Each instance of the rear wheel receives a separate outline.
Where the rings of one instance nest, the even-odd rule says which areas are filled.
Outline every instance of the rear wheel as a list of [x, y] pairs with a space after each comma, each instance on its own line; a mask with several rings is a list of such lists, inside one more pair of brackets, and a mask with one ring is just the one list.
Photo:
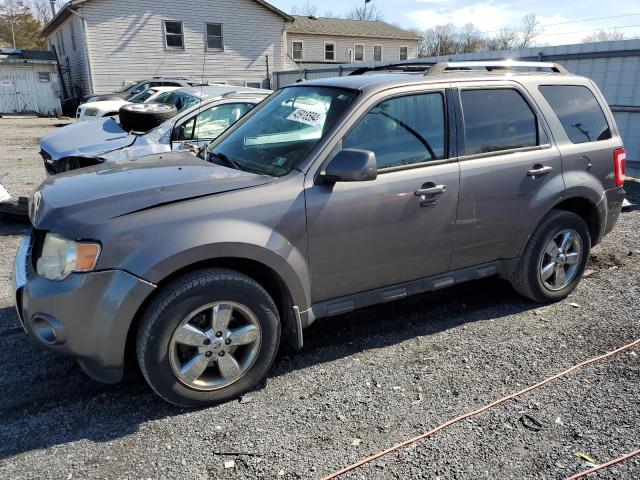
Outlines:
[[265, 290], [251, 278], [230, 270], [210, 269], [186, 275], [166, 287], [151, 304], [143, 319], [138, 333], [137, 354], [142, 373], [149, 384], [158, 394], [171, 403], [188, 407], [204, 406], [234, 398], [252, 388], [265, 376], [275, 357], [280, 339], [280, 322], [276, 306]]
[[513, 286], [519, 293], [535, 301], [542, 303], [557, 301], [566, 298], [577, 286], [580, 281], [589, 256], [591, 241], [587, 225], [582, 218], [571, 212], [557, 210], [550, 213], [543, 221], [531, 238], [524, 251], [517, 268], [510, 279]]

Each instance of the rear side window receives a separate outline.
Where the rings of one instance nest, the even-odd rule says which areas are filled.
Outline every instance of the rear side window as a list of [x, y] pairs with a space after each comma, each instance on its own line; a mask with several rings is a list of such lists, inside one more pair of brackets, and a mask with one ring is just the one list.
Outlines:
[[443, 94], [439, 93], [432, 93], [399, 97], [384, 101], [373, 108], [368, 113], [343, 140], [342, 149], [351, 148], [369, 150], [376, 154], [378, 168], [397, 167], [445, 158], [445, 119]]
[[569, 139], [575, 144], [590, 142], [609, 139], [613, 136], [602, 109], [593, 94], [586, 86], [554, 85], [540, 86], [539, 89], [559, 119]]
[[513, 89], [487, 89], [485, 90], [462, 90], [461, 97], [465, 129], [465, 155], [471, 155], [539, 145], [537, 120], [535, 115], [520, 93]]

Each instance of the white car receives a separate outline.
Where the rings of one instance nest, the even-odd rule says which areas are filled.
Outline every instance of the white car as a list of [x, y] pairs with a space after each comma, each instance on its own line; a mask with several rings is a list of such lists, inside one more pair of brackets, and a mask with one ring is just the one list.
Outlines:
[[[80, 122], [57, 129], [42, 139], [40, 146], [45, 168], [49, 176], [100, 163], [130, 160], [146, 155], [204, 147], [252, 109], [272, 92], [267, 90], [235, 86], [214, 85], [210, 86], [182, 88], [168, 93], [169, 97], [165, 103], [173, 106], [178, 110], [175, 116], [144, 133], [136, 133], [135, 128], [130, 131], [122, 128], [120, 117], [106, 117], [94, 122]], [[159, 106], [154, 103], [147, 106]]]
[[164, 97], [168, 97], [168, 93], [182, 87], [169, 86], [163, 87], [159, 86], [148, 89], [134, 96], [128, 100], [126, 100], [115, 97], [109, 100], [99, 101], [82, 104], [78, 107], [76, 114], [76, 118], [78, 122], [87, 121], [94, 121], [104, 117], [112, 117], [117, 115], [121, 106], [133, 103], [164, 103]]

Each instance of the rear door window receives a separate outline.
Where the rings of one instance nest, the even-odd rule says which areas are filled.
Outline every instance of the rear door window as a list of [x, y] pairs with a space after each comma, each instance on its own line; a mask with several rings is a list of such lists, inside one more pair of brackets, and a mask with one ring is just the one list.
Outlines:
[[557, 85], [539, 86], [540, 91], [547, 101], [560, 121], [570, 141], [575, 144], [590, 142], [609, 139], [612, 137], [611, 130], [601, 107], [592, 92], [586, 86]]
[[465, 155], [471, 155], [535, 146], [540, 144], [539, 140], [537, 118], [526, 101], [517, 90], [508, 88], [502, 89], [483, 89], [465, 90], [461, 91], [461, 97], [465, 130]]
[[372, 151], [376, 154], [377, 165], [379, 169], [404, 166], [431, 161], [444, 159], [446, 155], [445, 148], [445, 118], [444, 99], [441, 92], [411, 95], [386, 100], [372, 108], [369, 112], [349, 133], [343, 140], [342, 149], [362, 149]]

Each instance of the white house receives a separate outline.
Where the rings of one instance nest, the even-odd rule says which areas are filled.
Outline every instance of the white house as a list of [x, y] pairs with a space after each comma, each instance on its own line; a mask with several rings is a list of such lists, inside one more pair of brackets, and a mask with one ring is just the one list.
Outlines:
[[265, 85], [272, 71], [283, 69], [286, 53], [286, 25], [294, 19], [263, 0], [192, 0], [177, 2], [170, 0], [72, 0], [59, 10], [43, 31], [51, 49], [55, 49], [61, 64], [67, 72], [65, 80], [82, 93], [103, 93], [118, 90], [124, 82], [140, 80], [154, 76], [184, 76], [198, 80], [202, 78], [212, 82], [254, 86]]
[[328, 64], [377, 61], [394, 62], [416, 58], [421, 37], [411, 32], [381, 21], [373, 22], [311, 16], [293, 16], [293, 22], [287, 26], [287, 44], [288, 58], [305, 67], [318, 66]]
[[70, 0], [56, 14], [43, 31], [51, 49], [56, 52], [64, 73], [65, 86], [78, 97], [91, 93], [107, 93], [119, 89], [126, 82], [132, 82], [156, 76], [178, 76], [218, 83], [268, 87], [272, 72], [289, 69], [296, 66], [357, 61], [395, 61], [416, 58], [420, 36], [386, 23], [287, 15], [264, 0], [124, 0]]

